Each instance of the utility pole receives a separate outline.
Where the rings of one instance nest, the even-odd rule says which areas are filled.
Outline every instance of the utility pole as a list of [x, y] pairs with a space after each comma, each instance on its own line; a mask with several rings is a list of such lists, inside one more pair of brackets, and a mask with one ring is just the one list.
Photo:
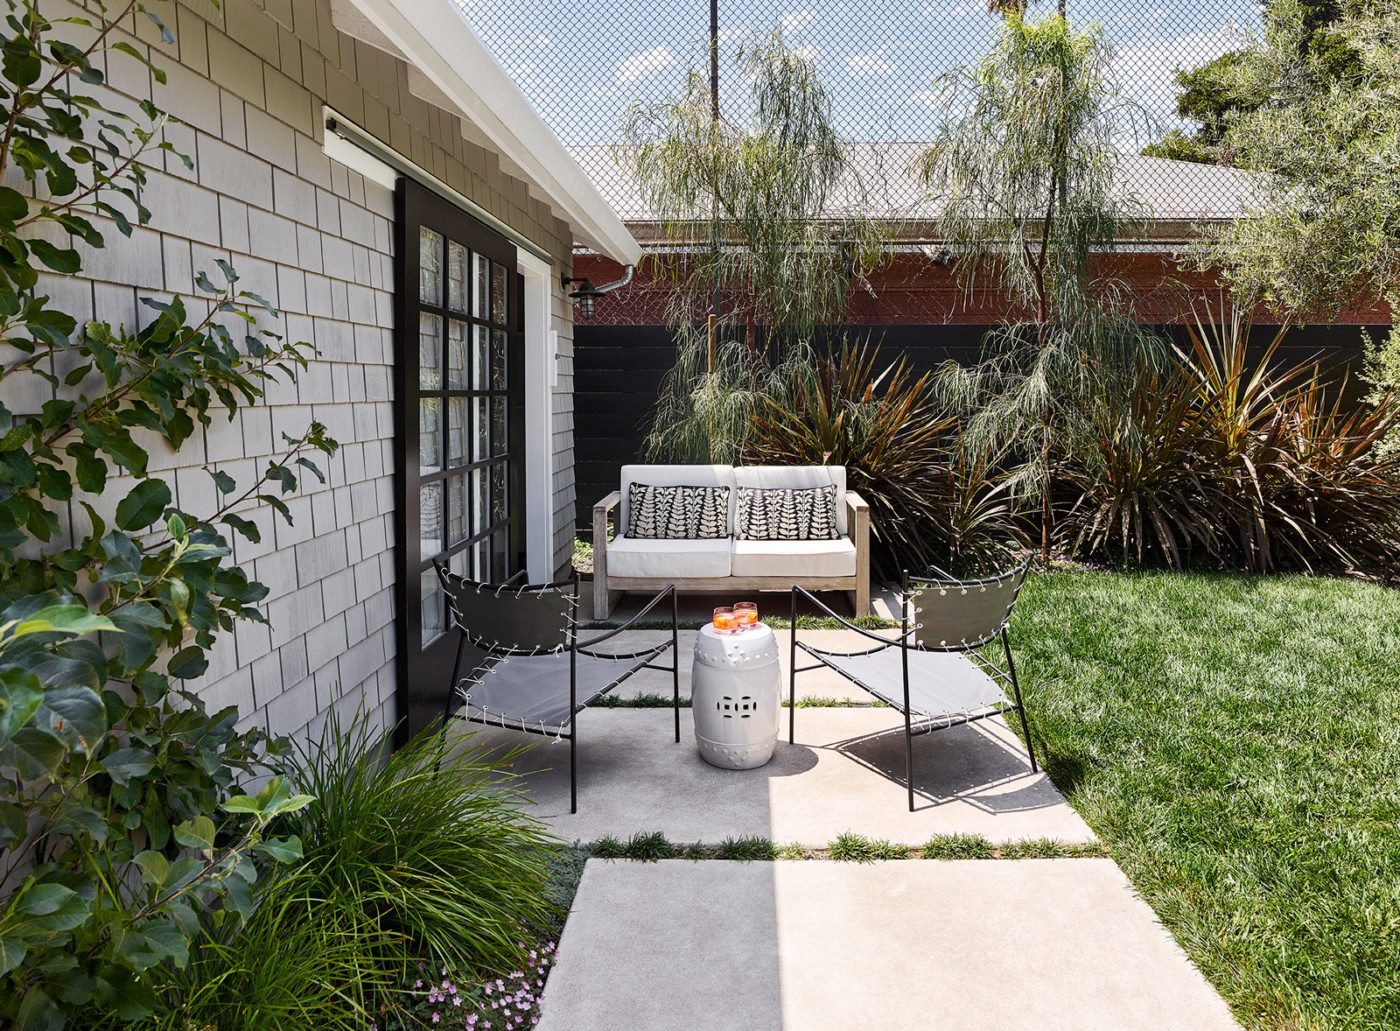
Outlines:
[[[710, 34], [709, 43], [711, 110], [712, 124], [716, 132], [720, 118], [719, 93], [719, 25], [718, 0], [710, 0]], [[713, 373], [717, 340], [717, 323], [721, 313], [720, 286], [717, 266], [712, 281], [712, 302], [710, 315], [707, 321], [709, 369]], [[712, 251], [716, 261], [721, 243], [716, 213], [712, 210], [711, 239]]]

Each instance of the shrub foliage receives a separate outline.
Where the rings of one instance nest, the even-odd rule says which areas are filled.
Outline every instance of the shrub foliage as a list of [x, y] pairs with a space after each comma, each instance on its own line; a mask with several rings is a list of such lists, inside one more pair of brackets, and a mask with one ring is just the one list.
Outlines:
[[257, 796], [238, 792], [243, 777], [263, 772], [264, 738], [237, 731], [235, 710], [210, 714], [179, 682], [202, 675], [214, 640], [240, 619], [255, 619], [266, 590], [230, 561], [232, 534], [258, 539], [248, 508], [263, 502], [289, 516], [280, 495], [295, 489], [302, 469], [320, 475], [308, 456], [336, 446], [315, 423], [243, 489], [221, 470], [210, 470], [220, 502], [212, 513], [176, 504], [169, 484], [151, 471], [150, 453], [178, 449], [202, 427], [258, 402], [270, 377], [295, 375], [307, 362], [308, 345], [285, 343], [263, 325], [276, 314], [265, 300], [240, 288], [230, 265], [197, 279], [198, 298], [142, 299], [150, 318], [139, 332], [95, 319], [82, 323], [45, 297], [46, 277], [80, 274], [84, 255], [151, 217], [140, 201], [145, 160], [180, 158], [164, 138], [165, 117], [148, 102], [118, 109], [103, 102], [105, 55], [143, 56], [112, 27], [131, 17], [148, 17], [169, 42], [174, 38], [155, 14], [135, 2], [99, 17], [47, 18], [34, 0], [9, 0], [0, 83], [5, 128], [0, 145], [0, 205], [0, 471], [0, 1024], [22, 1028], [54, 1028], [143, 1019], [155, 1005], [155, 972], [185, 965], [200, 927], [235, 923], [249, 914], [259, 861], [286, 861], [300, 854], [297, 840], [264, 836], [268, 822], [307, 803], [277, 777]]

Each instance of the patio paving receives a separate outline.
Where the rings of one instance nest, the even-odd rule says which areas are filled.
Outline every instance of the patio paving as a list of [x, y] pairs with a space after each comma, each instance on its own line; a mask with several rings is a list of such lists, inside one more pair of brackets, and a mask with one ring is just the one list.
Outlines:
[[649, 1031], [817, 1029], [1187, 1029], [1201, 1031], [1236, 1027], [1227, 1008], [1109, 859], [1001, 861], [903, 861], [863, 865], [820, 861], [755, 863], [666, 861], [654, 864], [589, 860], [544, 994], [542, 1031], [636, 1028]]
[[[733, 771], [712, 768], [696, 752], [690, 710], [682, 710], [682, 743], [674, 743], [670, 709], [595, 709], [579, 718], [579, 813], [568, 813], [568, 743], [548, 740], [525, 752], [515, 763], [541, 816], [561, 838], [586, 841], [661, 830], [671, 841], [717, 843], [729, 837], [762, 836], [778, 842], [822, 847], [846, 831], [914, 846], [937, 834], [971, 833], [999, 842], [1045, 837], [1068, 842], [1093, 841], [1092, 833], [1043, 773], [1032, 774], [1020, 741], [997, 719], [915, 738], [916, 812], [908, 812], [904, 781], [902, 717], [890, 708], [807, 708], [797, 710], [797, 744], [786, 743], [786, 720], [774, 760], [757, 770]], [[485, 728], [478, 741], [506, 746], [541, 740], [497, 728]]]

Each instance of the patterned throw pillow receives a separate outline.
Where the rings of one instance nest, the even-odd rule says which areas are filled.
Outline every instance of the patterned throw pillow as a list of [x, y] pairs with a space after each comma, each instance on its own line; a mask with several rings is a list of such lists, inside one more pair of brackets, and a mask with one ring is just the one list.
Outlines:
[[631, 538], [656, 539], [718, 539], [728, 537], [729, 487], [685, 486], [661, 486], [633, 483], [629, 485], [627, 536]]
[[739, 539], [752, 540], [836, 540], [841, 536], [836, 519], [835, 507], [837, 487], [831, 484], [812, 488], [763, 488], [739, 487], [736, 528]]

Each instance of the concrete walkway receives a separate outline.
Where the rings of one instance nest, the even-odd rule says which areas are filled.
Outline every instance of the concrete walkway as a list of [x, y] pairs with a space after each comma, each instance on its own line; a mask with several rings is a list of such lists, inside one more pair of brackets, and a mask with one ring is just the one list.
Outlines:
[[[729, 837], [756, 836], [821, 848], [846, 831], [917, 846], [936, 834], [976, 833], [998, 842], [1050, 837], [1066, 842], [1092, 841], [1092, 833], [1043, 773], [1033, 774], [1019, 742], [999, 719], [946, 730], [914, 739], [916, 812], [907, 811], [902, 716], [888, 708], [799, 708], [796, 712], [797, 744], [786, 743], [786, 711], [783, 717], [783, 736], [772, 762], [756, 770], [728, 771], [709, 766], [695, 751], [691, 710], [682, 709], [682, 743], [675, 743], [670, 709], [598, 709], [585, 712], [579, 719], [578, 774], [579, 813], [569, 815], [568, 743], [548, 740], [525, 752], [516, 762], [537, 812], [561, 838], [589, 842], [608, 835], [624, 839], [634, 833], [660, 831], [675, 843], [717, 843]], [[519, 746], [524, 736], [494, 728], [483, 731], [478, 740], [503, 747]]]
[[692, 1031], [706, 1027], [733, 1031], [835, 1031], [1083, 1029], [1208, 1031], [1236, 1027], [1227, 1008], [1108, 859], [999, 861], [907, 861], [862, 865], [824, 861], [754, 863], [665, 861], [657, 864], [590, 860], [543, 1001], [542, 1031]]
[[[545, 991], [542, 1027], [554, 1031], [689, 1031], [701, 1028], [810, 1031], [861, 1029], [1208, 1029], [1234, 1027], [1229, 1011], [1110, 860], [894, 861], [863, 865], [825, 860], [743, 863], [714, 860], [647, 863], [589, 860]], [[916, 812], [907, 811], [902, 717], [893, 709], [863, 705], [796, 709], [796, 744], [786, 743], [787, 710], [774, 760], [758, 770], [727, 771], [708, 766], [696, 753], [691, 710], [681, 710], [682, 741], [675, 743], [670, 708], [594, 708], [578, 719], [578, 814], [568, 813], [568, 745], [497, 728], [477, 730], [476, 742], [508, 749], [535, 742], [514, 760], [536, 814], [564, 839], [586, 841], [660, 831], [676, 845], [755, 835], [782, 845], [826, 846], [845, 832], [917, 847], [936, 835], [977, 833], [996, 843], [1048, 837], [1067, 843], [1093, 841], [1092, 832], [1043, 773], [1033, 773], [1020, 740], [997, 718], [915, 738]], [[799, 695], [868, 703], [869, 697], [826, 670], [798, 676]], [[671, 674], [646, 671], [618, 695], [671, 694]], [[800, 631], [830, 648], [858, 650], [865, 639], [835, 631]], [[640, 630], [614, 639], [624, 652], [670, 635]], [[682, 696], [688, 697], [692, 631], [681, 633]], [[780, 654], [786, 673], [788, 635], [779, 631]]]

